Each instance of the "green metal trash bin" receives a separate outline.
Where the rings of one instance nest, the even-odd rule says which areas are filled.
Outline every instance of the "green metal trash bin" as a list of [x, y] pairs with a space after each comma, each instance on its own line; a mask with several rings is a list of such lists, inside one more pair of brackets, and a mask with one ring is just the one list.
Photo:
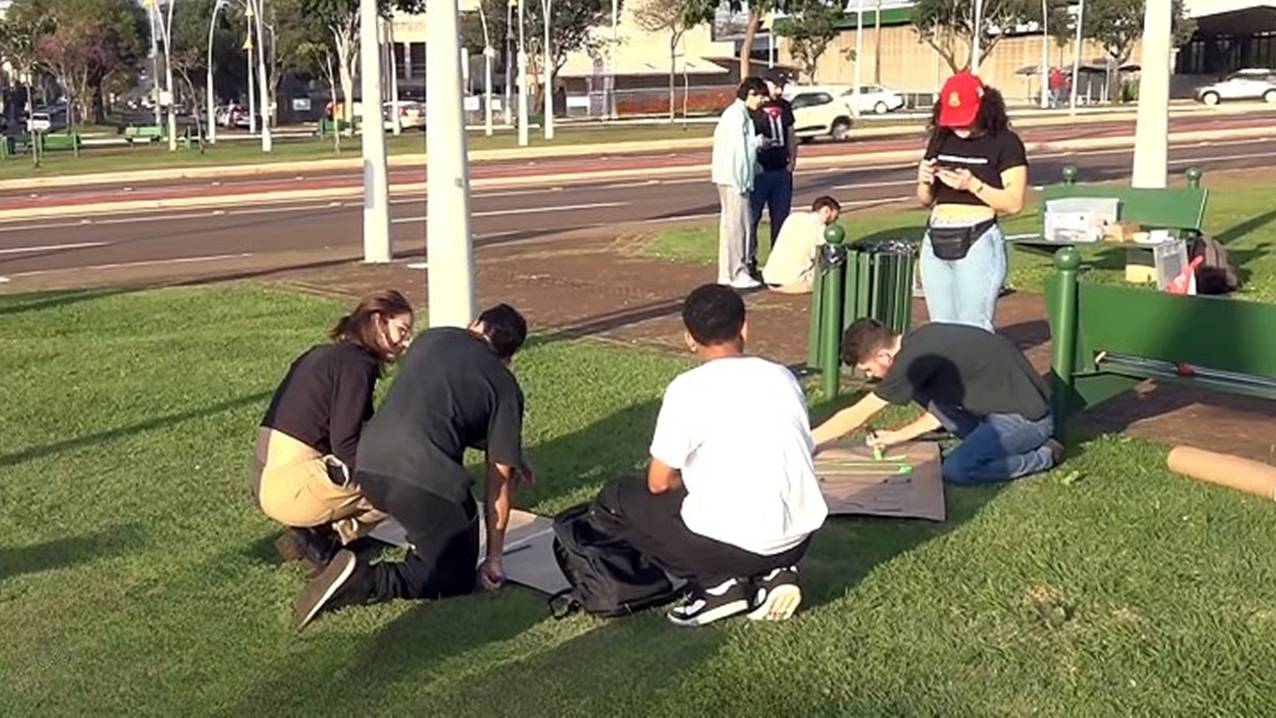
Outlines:
[[[911, 322], [913, 277], [918, 245], [907, 240], [889, 239], [885, 240], [863, 240], [834, 249], [829, 245], [825, 245], [812, 294], [808, 355], [808, 366], [822, 371], [822, 336], [819, 329], [827, 311], [840, 313], [840, 326], [844, 329], [859, 318], [872, 317], [899, 333], [907, 332]], [[841, 272], [843, 291], [841, 301], [831, 308], [825, 305], [823, 286], [830, 272]]]

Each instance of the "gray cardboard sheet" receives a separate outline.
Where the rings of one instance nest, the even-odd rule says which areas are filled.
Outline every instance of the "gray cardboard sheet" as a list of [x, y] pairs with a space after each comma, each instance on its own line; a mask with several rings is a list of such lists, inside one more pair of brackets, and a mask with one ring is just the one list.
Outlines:
[[942, 478], [940, 470], [940, 450], [938, 444], [931, 442], [919, 442], [893, 447], [885, 452], [884, 461], [875, 461], [872, 450], [860, 442], [837, 442], [814, 457], [816, 473], [831, 515], [869, 515], [944, 521], [946, 517]]

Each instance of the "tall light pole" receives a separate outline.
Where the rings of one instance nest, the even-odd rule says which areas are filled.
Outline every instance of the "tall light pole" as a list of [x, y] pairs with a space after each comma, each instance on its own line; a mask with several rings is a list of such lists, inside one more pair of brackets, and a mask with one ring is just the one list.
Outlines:
[[255, 10], [257, 45], [257, 77], [261, 98], [258, 109], [260, 113], [261, 127], [261, 148], [263, 152], [271, 152], [273, 143], [270, 124], [271, 112], [271, 95], [269, 88], [264, 51], [263, 12], [262, 0], [248, 0], [255, 5]]
[[380, 16], [377, 0], [360, 0], [360, 71], [362, 98], [361, 118], [364, 201], [362, 216], [363, 228], [364, 261], [370, 263], [388, 263], [391, 257], [387, 159], [386, 155], [384, 123], [382, 109], [382, 71], [380, 37]]
[[386, 50], [384, 54], [387, 79], [390, 86], [391, 112], [391, 118], [392, 131], [395, 136], [400, 136], [402, 132], [402, 120], [400, 115], [399, 92], [397, 73], [398, 69], [397, 56], [394, 45], [393, 24], [392, 20], [384, 20], [384, 27], [385, 31], [384, 35], [386, 42], [384, 46]]
[[982, 31], [982, 20], [983, 0], [975, 0], [974, 7], [974, 20], [973, 35], [971, 49], [970, 70], [973, 74], [978, 75], [981, 57]]
[[427, 53], [427, 157], [427, 241], [429, 326], [468, 326], [475, 315], [473, 271], [473, 252], [469, 206], [468, 164], [461, 92], [458, 7], [457, 0], [427, 0], [428, 26]]
[[1049, 28], [1048, 24], [1049, 6], [1049, 0], [1042, 0], [1042, 45], [1040, 75], [1041, 89], [1040, 87], [1042, 109], [1049, 109], [1049, 76], [1050, 72], [1049, 63]]
[[255, 68], [253, 59], [254, 55], [253, 29], [254, 15], [251, 0], [245, 2], [246, 32], [246, 38], [243, 48], [246, 53], [247, 63], [247, 90], [249, 127], [250, 135], [255, 134], [257, 130], [255, 90], [254, 86], [255, 82], [254, 75]]
[[611, 43], [607, 52], [607, 74], [606, 85], [608, 97], [608, 109], [609, 117], [614, 120], [618, 118], [614, 54], [619, 43], [619, 30], [618, 26], [619, 14], [619, 0], [611, 0]]
[[160, 25], [163, 35], [165, 62], [166, 88], [168, 103], [168, 143], [170, 151], [177, 151], [175, 94], [173, 80], [171, 54], [172, 50], [171, 32], [172, 16], [176, 0], [168, 0], [167, 17], [161, 17]]
[[861, 110], [862, 62], [863, 10], [863, 0], [856, 0], [856, 24], [855, 47], [855, 62], [853, 70], [853, 88], [851, 113], [853, 117], [858, 118]]
[[208, 126], [208, 137], [210, 144], [216, 144], [216, 128], [213, 53], [213, 46], [215, 30], [218, 13], [222, 7], [226, 4], [226, 0], [217, 0], [212, 10], [209, 29], [207, 57], [206, 91]]
[[543, 73], [544, 118], [543, 123], [544, 139], [549, 140], [554, 139], [553, 92], [552, 80], [553, 66], [553, 56], [551, 44], [551, 20], [552, 0], [542, 0], [542, 6], [544, 18]]
[[518, 0], [518, 58], [517, 62], [518, 84], [518, 144], [526, 147], [529, 143], [528, 112], [528, 101], [526, 84], [527, 74], [527, 61], [525, 47], [523, 0]]
[[155, 2], [152, 0], [146, 3], [150, 33], [150, 40], [151, 44], [150, 51], [152, 63], [152, 92], [154, 105], [155, 127], [162, 126], [162, 116], [159, 71], [158, 46], [157, 38], [156, 17], [158, 10]]
[[486, 136], [493, 136], [492, 97], [493, 61], [495, 52], [492, 46], [485, 14], [481, 0], [478, 4], [479, 15], [484, 39], [484, 67], [485, 71], [484, 84], [484, 127]]
[[1077, 107], [1077, 92], [1079, 77], [1080, 58], [1082, 50], [1082, 42], [1085, 0], [1080, 0], [1076, 20], [1076, 33], [1074, 47], [1074, 60], [1071, 78], [1070, 107], [1070, 114], [1075, 115]]
[[1132, 179], [1132, 186], [1146, 188], [1165, 188], [1167, 181], [1168, 143], [1168, 110], [1172, 21], [1170, 2], [1148, 2], [1145, 10], [1136, 134]]
[[505, 82], [503, 111], [505, 125], [511, 125], [514, 119], [513, 110], [514, 63], [511, 61], [514, 54], [512, 34], [513, 30], [513, 19], [514, 9], [519, 0], [510, 0], [507, 6], [506, 31], [504, 42], [505, 56]]

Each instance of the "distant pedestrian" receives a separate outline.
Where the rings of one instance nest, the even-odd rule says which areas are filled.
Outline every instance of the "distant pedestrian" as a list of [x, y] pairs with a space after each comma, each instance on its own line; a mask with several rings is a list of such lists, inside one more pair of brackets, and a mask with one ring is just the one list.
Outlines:
[[768, 90], [768, 97], [752, 115], [756, 132], [761, 138], [757, 161], [761, 171], [756, 177], [752, 194], [752, 218], [750, 252], [747, 262], [751, 273], [757, 279], [758, 228], [764, 207], [768, 210], [770, 222], [771, 251], [775, 251], [782, 227], [790, 212], [793, 194], [793, 174], [797, 157], [797, 145], [795, 131], [795, 120], [790, 103], [782, 95], [787, 79], [781, 71], [772, 71], [766, 75], [765, 80]]
[[918, 172], [917, 199], [931, 210], [920, 258], [921, 277], [929, 316], [932, 322], [968, 324], [993, 331], [996, 305], [1007, 271], [1004, 237], [998, 223], [998, 215], [1013, 215], [1023, 210], [1028, 172], [1025, 148], [1019, 137], [1010, 129], [1002, 95], [966, 71], [951, 77], [944, 85], [934, 109], [927, 148]]
[[1050, 70], [1048, 82], [1050, 105], [1056, 107], [1061, 104], [1064, 82], [1064, 75], [1060, 67], [1055, 67]]
[[751, 195], [754, 185], [758, 146], [751, 112], [758, 109], [767, 96], [766, 84], [759, 77], [748, 77], [739, 86], [736, 99], [721, 115], [715, 129], [712, 156], [712, 180], [717, 187], [721, 206], [719, 233], [719, 258], [718, 283], [744, 289], [759, 287], [761, 283], [750, 275], [747, 263], [750, 252], [752, 220]]

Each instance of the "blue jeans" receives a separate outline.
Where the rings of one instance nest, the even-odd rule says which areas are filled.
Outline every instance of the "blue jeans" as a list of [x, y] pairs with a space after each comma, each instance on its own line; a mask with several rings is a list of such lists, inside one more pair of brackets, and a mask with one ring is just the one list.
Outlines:
[[751, 219], [750, 248], [748, 254], [749, 265], [755, 267], [758, 244], [758, 226], [761, 220], [763, 208], [767, 208], [770, 220], [771, 246], [773, 250], [778, 240], [781, 227], [790, 213], [793, 194], [793, 175], [784, 170], [772, 170], [759, 173], [755, 178], [754, 188], [751, 195]]
[[1049, 413], [1035, 422], [1017, 414], [995, 414], [979, 417], [958, 408], [933, 404], [926, 409], [951, 432], [961, 438], [963, 442], [944, 457], [941, 470], [944, 480], [952, 484], [972, 485], [1007, 481], [1049, 470], [1054, 466], [1053, 456], [1046, 444], [1054, 432], [1053, 416]]
[[999, 225], [994, 225], [972, 244], [967, 255], [959, 260], [943, 260], [935, 257], [929, 234], [924, 238], [920, 262], [921, 278], [929, 317], [931, 322], [966, 324], [994, 331], [996, 303], [1002, 289], [1007, 269], [1004, 237]]

